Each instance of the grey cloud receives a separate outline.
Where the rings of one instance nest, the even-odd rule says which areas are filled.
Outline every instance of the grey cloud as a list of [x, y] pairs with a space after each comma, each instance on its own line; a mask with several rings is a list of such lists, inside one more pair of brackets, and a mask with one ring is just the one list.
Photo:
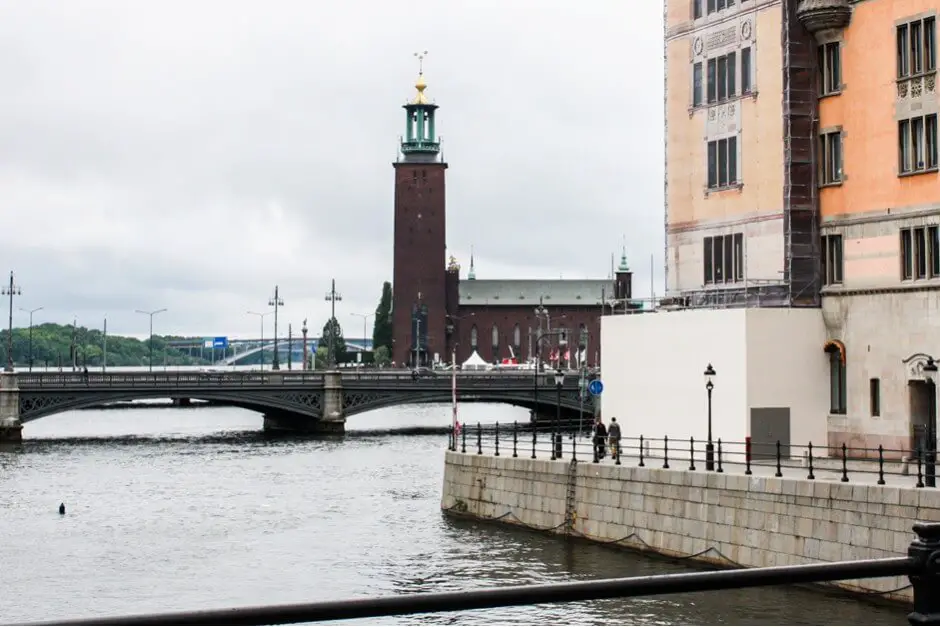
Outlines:
[[[658, 3], [476, 2], [454, 0], [434, 7], [354, 1], [331, 5], [300, 2], [36, 2], [0, 5], [0, 77], [5, 87], [0, 106], [0, 209], [6, 220], [0, 234], [0, 268], [15, 268], [24, 287], [23, 302], [46, 304], [50, 318], [113, 316], [112, 329], [131, 332], [141, 327], [133, 309], [167, 306], [166, 330], [183, 333], [253, 333], [256, 326], [243, 310], [260, 308], [276, 282], [290, 293], [287, 315], [317, 320], [329, 314], [323, 295], [334, 275], [344, 293], [342, 312], [373, 310], [383, 281], [391, 279], [392, 162], [415, 72], [414, 50], [430, 49], [426, 67], [430, 95], [441, 105], [439, 126], [448, 163], [448, 247], [467, 266], [471, 244], [479, 266], [508, 276], [604, 276], [625, 232], [632, 264], [646, 266], [651, 252], [662, 266], [662, 15]], [[649, 282], [637, 276], [637, 292]]]

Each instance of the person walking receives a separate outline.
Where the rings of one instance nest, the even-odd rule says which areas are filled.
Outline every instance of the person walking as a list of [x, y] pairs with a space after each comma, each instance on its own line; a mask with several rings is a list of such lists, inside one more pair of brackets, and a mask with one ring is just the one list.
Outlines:
[[595, 423], [594, 432], [594, 443], [595, 453], [597, 460], [603, 459], [606, 455], [606, 444], [608, 432], [600, 416], [598, 416]]
[[616, 418], [612, 417], [609, 429], [608, 430], [609, 443], [612, 459], [618, 459], [620, 454], [620, 447], [621, 431], [620, 426], [617, 422]]

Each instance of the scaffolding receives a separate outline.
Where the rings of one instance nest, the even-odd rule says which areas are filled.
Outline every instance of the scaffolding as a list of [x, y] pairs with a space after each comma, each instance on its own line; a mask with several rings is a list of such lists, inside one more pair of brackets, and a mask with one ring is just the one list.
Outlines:
[[816, 86], [816, 47], [813, 38], [799, 23], [796, 10], [797, 0], [782, 0], [783, 64], [784, 179], [783, 200], [785, 248], [784, 279], [788, 287], [787, 305], [793, 307], [820, 307], [820, 249], [816, 154], [817, 149], [816, 128], [817, 93]]

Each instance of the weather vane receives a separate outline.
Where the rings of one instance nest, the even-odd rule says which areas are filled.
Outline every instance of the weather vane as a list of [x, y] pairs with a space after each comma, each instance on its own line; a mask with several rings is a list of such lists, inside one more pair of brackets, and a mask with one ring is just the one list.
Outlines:
[[415, 52], [414, 55], [419, 61], [419, 74], [423, 74], [423, 60], [428, 53], [427, 49], [421, 53]]

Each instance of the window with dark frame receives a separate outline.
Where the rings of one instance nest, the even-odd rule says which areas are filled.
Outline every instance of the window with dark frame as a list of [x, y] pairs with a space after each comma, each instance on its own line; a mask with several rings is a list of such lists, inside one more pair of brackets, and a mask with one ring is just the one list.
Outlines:
[[905, 281], [940, 278], [940, 233], [937, 226], [929, 226], [925, 227], [915, 227], [902, 229], [900, 233], [901, 259], [901, 279]]
[[702, 11], [702, 6], [703, 0], [692, 0], [693, 12], [693, 19], [697, 19], [701, 18], [703, 14]]
[[898, 166], [899, 174], [910, 174], [929, 171], [938, 169], [938, 117], [936, 113], [902, 120], [898, 121], [898, 140], [899, 162]]
[[742, 281], [744, 276], [744, 246], [743, 233], [706, 237], [703, 240], [703, 258], [704, 284], [730, 283]]
[[751, 93], [752, 89], [751, 73], [752, 71], [751, 67], [752, 63], [751, 52], [751, 48], [747, 47], [740, 50], [741, 56], [740, 70], [741, 72], [741, 94], [747, 94]]
[[840, 42], [829, 42], [818, 47], [818, 65], [819, 95], [822, 96], [836, 94], [841, 92], [841, 46]]
[[839, 415], [846, 414], [847, 406], [847, 402], [846, 385], [847, 381], [846, 372], [846, 366], [842, 359], [842, 353], [840, 349], [832, 345], [827, 348], [829, 354], [830, 368], [830, 414], [835, 414]]
[[842, 134], [840, 130], [820, 134], [819, 165], [819, 177], [820, 185], [830, 185], [842, 182], [843, 174], [843, 165]]
[[693, 107], [697, 107], [703, 105], [703, 95], [702, 91], [703, 87], [703, 70], [701, 62], [698, 62], [693, 65], [693, 82], [692, 105]]
[[737, 160], [737, 147], [736, 136], [725, 138], [708, 142], [707, 149], [708, 168], [707, 175], [707, 186], [711, 189], [716, 189], [728, 187], [738, 183]]
[[843, 270], [844, 266], [843, 249], [843, 239], [841, 233], [822, 236], [822, 280], [824, 286], [835, 285], [843, 284]]
[[710, 59], [707, 63], [707, 98], [709, 104], [724, 102], [736, 95], [736, 50], [724, 55]]
[[911, 21], [897, 26], [896, 31], [896, 70], [898, 80], [936, 71], [936, 19], [933, 15]]
[[873, 417], [879, 417], [881, 412], [880, 403], [880, 378], [870, 378], [870, 415]]
[[[736, 0], [707, 0], [706, 9], [706, 14], [711, 14], [734, 6]], [[695, 20], [702, 17], [701, 4], [702, 0], [693, 0], [693, 16]]]

